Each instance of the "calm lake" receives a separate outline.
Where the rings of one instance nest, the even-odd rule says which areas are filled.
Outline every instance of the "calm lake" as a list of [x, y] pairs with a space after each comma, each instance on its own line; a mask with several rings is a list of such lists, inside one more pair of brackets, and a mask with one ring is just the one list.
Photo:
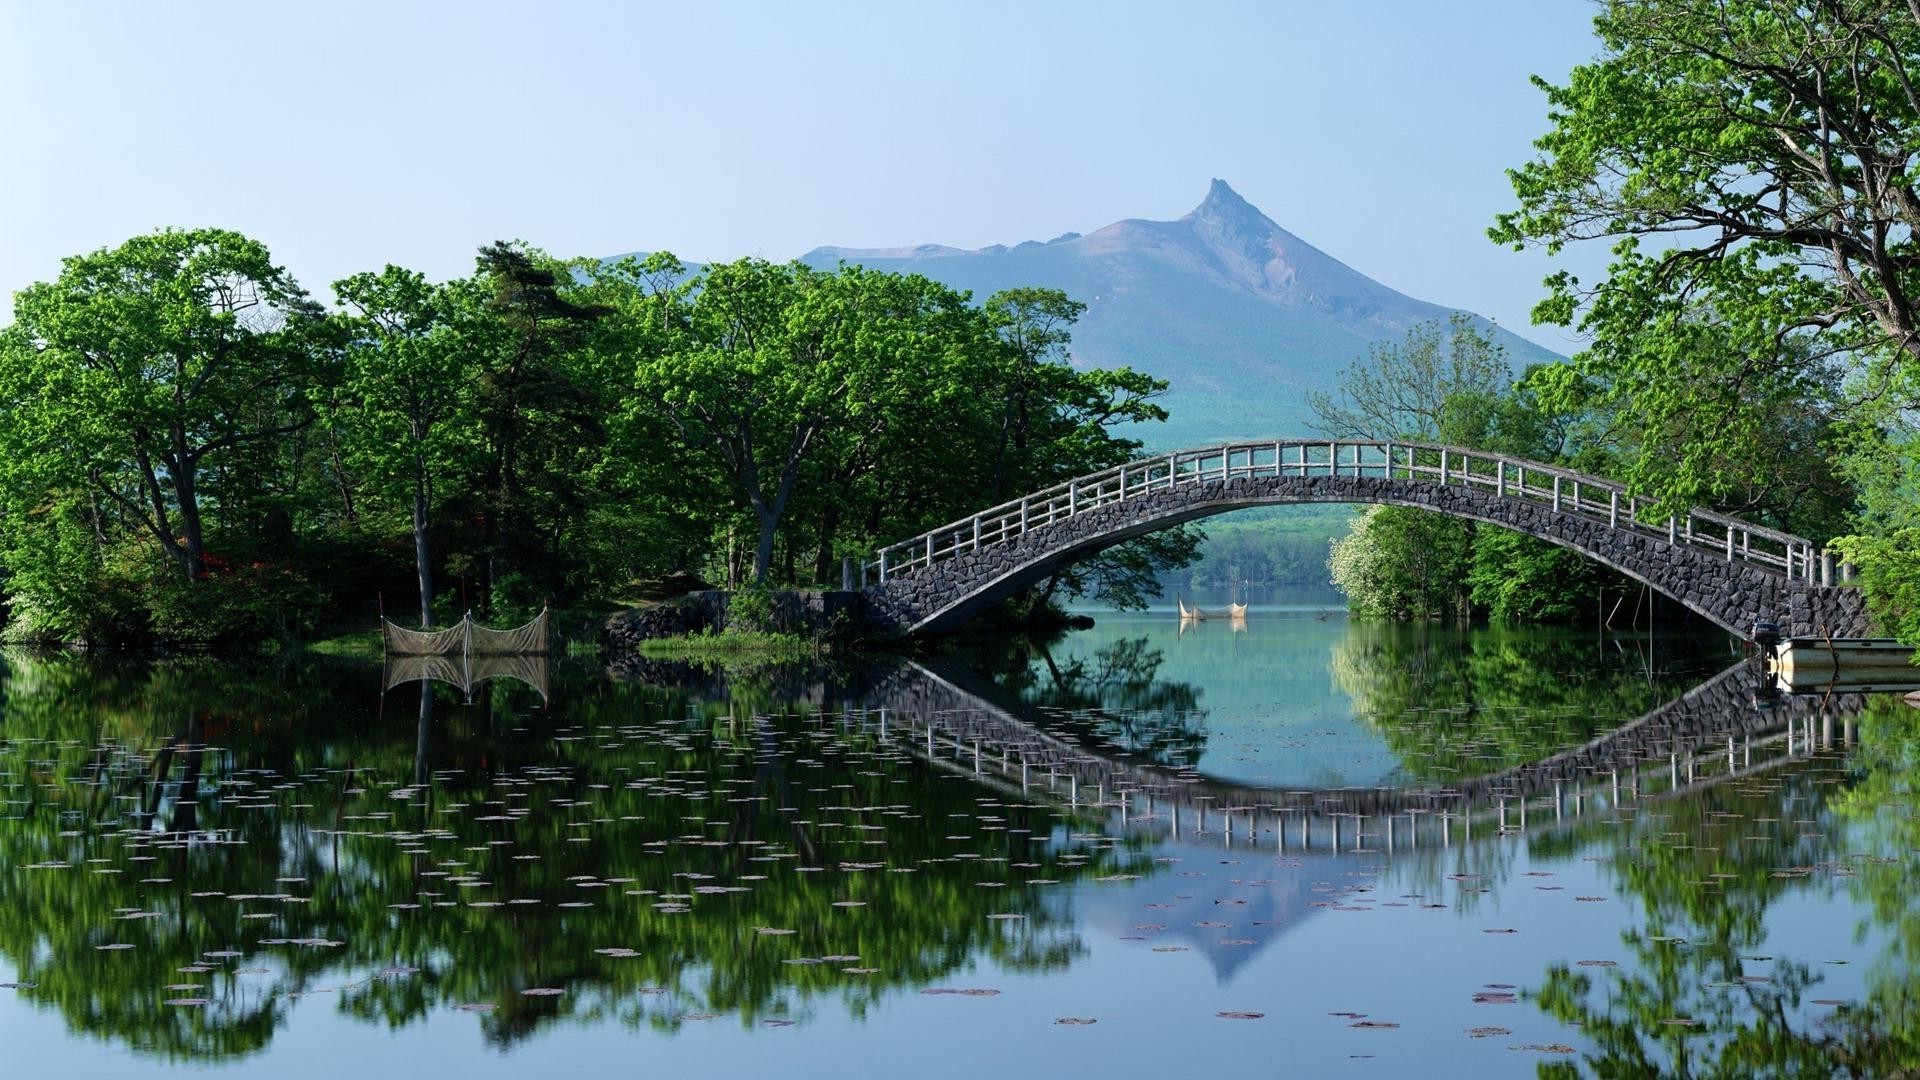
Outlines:
[[1012, 644], [963, 657], [738, 669], [573, 658], [422, 683], [370, 660], [298, 654], [260, 663], [8, 654], [0, 688], [0, 1076], [138, 1077], [177, 1072], [338, 1079], [341, 1075], [1046, 1076], [1884, 1075], [1920, 1065], [1920, 816], [1920, 713], [1891, 696], [1776, 697], [1732, 640], [1614, 629], [1465, 628], [1351, 623], [1333, 593], [1256, 593], [1246, 619], [1182, 623], [1170, 608], [1113, 615], [1044, 648]]

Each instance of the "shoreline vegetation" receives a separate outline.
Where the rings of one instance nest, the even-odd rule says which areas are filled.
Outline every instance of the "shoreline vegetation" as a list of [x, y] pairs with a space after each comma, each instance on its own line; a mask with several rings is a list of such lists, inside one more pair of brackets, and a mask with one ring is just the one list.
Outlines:
[[[625, 596], [641, 582], [679, 574], [743, 591], [837, 588], [843, 560], [1002, 499], [1133, 458], [1143, 444], [1123, 433], [1164, 420], [1164, 382], [1128, 368], [1083, 368], [1070, 363], [1071, 328], [1085, 306], [1055, 289], [1016, 288], [979, 299], [919, 276], [748, 259], [690, 269], [665, 252], [639, 260], [558, 259], [520, 242], [481, 247], [471, 276], [438, 283], [394, 265], [335, 281], [330, 306], [313, 299], [255, 239], [222, 229], [165, 230], [66, 260], [57, 277], [19, 291], [0, 349], [0, 639], [17, 643], [236, 648], [313, 639], [371, 623], [382, 610], [401, 625], [446, 626], [466, 612], [498, 625]], [[1137, 602], [1159, 574], [1193, 562], [1202, 534], [1184, 527], [1119, 547], [1040, 586], [1043, 596]]]

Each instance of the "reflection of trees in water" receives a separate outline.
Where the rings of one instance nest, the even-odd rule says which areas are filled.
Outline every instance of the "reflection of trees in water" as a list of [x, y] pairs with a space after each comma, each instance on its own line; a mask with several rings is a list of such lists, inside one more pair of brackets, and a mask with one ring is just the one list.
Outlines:
[[[823, 1000], [861, 1016], [891, 992], [947, 978], [985, 959], [1018, 971], [1060, 968], [1082, 951], [1069, 914], [1025, 878], [1071, 879], [1143, 868], [1130, 848], [1068, 838], [1098, 828], [1033, 807], [1006, 805], [968, 784], [922, 784], [907, 753], [814, 711], [760, 721], [729, 703], [587, 679], [562, 679], [550, 714], [528, 689], [493, 683], [470, 708], [447, 690], [417, 703], [411, 689], [379, 720], [377, 667], [307, 659], [250, 669], [193, 660], [134, 666], [61, 658], [19, 663], [8, 673], [0, 759], [7, 802], [0, 824], [0, 948], [17, 967], [27, 999], [58, 1010], [71, 1029], [169, 1059], [231, 1057], [265, 1048], [299, 994], [336, 989], [318, 1006], [394, 1027], [468, 1001], [495, 1006], [481, 1021], [488, 1039], [505, 1045], [559, 1017], [675, 1028], [688, 1013], [801, 1018]], [[179, 972], [214, 949], [247, 952], [203, 972]], [[204, 1007], [161, 1006], [167, 997], [207, 997]], [[512, 804], [534, 810], [516, 821], [496, 820]], [[521, 988], [564, 988], [553, 997], [522, 997]], [[830, 955], [859, 956], [858, 961], [791, 963]], [[634, 948], [637, 957], [600, 956], [606, 947]], [[959, 828], [977, 836], [963, 845], [945, 838]], [[795, 935], [763, 936], [756, 927], [796, 929]]]
[[1166, 654], [1143, 636], [1125, 638], [1095, 648], [1090, 656], [1075, 656], [1062, 663], [1053, 652], [1056, 641], [1026, 641], [1021, 651], [1001, 658], [995, 681], [1028, 703], [1054, 713], [1089, 736], [1137, 754], [1150, 763], [1187, 768], [1198, 761], [1209, 741], [1199, 691], [1193, 684], [1158, 678]]
[[1411, 774], [1421, 779], [1446, 780], [1485, 774], [1535, 761], [1584, 741], [1675, 698], [1729, 660], [1713, 654], [1716, 643], [1691, 638], [1659, 643], [1656, 666], [1646, 668], [1645, 641], [1606, 641], [1532, 628], [1485, 627], [1468, 632], [1430, 624], [1355, 622], [1332, 652], [1331, 669], [1339, 685], [1352, 698], [1355, 716], [1373, 725]]
[[[1722, 784], [1687, 798], [1648, 805], [1626, 823], [1592, 825], [1556, 843], [1577, 846], [1598, 842], [1611, 852], [1610, 871], [1621, 891], [1641, 904], [1643, 924], [1622, 934], [1628, 955], [1612, 969], [1556, 962], [1533, 997], [1545, 1012], [1580, 1029], [1595, 1048], [1580, 1059], [1542, 1067], [1543, 1076], [1898, 1076], [1920, 1068], [1920, 986], [1913, 961], [1917, 920], [1911, 906], [1916, 868], [1912, 786], [1920, 739], [1888, 728], [1914, 729], [1916, 714], [1896, 718], [1897, 705], [1870, 706], [1850, 778], [1836, 779], [1830, 759], [1804, 761], [1783, 772]], [[1782, 955], [1798, 943], [1767, 938], [1767, 913], [1787, 896], [1832, 897], [1844, 890], [1867, 901], [1872, 921], [1856, 931], [1885, 930], [1895, 946], [1869, 973], [1867, 998], [1833, 1010], [1819, 1004], [1822, 970], [1804, 959]]]

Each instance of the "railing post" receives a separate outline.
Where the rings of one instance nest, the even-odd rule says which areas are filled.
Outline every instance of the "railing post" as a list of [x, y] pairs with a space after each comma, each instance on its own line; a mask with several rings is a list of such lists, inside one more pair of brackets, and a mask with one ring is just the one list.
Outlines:
[[1118, 501], [1124, 501], [1126, 490], [1126, 483], [1127, 475], [1126, 466], [1123, 464], [1119, 469], [1119, 482]]
[[1439, 484], [1444, 485], [1448, 484], [1449, 461], [1449, 451], [1443, 448], [1440, 453], [1439, 476]]
[[1553, 479], [1552, 502], [1552, 509], [1558, 513], [1561, 509], [1561, 496], [1562, 478], [1556, 474]]
[[1076, 482], [1070, 481], [1068, 487], [1068, 509], [1070, 518], [1077, 513], [1077, 486]]
[[1030, 496], [1023, 496], [1019, 508], [1019, 527], [1022, 534], [1029, 530], [1029, 514]]
[[853, 556], [843, 556], [842, 573], [842, 591], [853, 591], [855, 587], [855, 560]]
[[1677, 543], [1677, 525], [1675, 516], [1670, 515], [1668, 522], [1668, 541], [1670, 545]]
[[1732, 562], [1735, 558], [1735, 547], [1734, 542], [1735, 528], [1730, 522], [1726, 527], [1725, 548], [1727, 561]]
[[882, 548], [879, 553], [878, 568], [878, 574], [880, 583], [885, 584], [888, 578], [888, 549]]
[[1618, 528], [1618, 517], [1619, 503], [1617, 491], [1609, 491], [1609, 528]]
[[1331, 442], [1328, 444], [1329, 452], [1329, 477], [1336, 477], [1338, 473], [1337, 443]]
[[1496, 465], [1496, 495], [1503, 498], [1506, 494], [1506, 473], [1504, 460], [1497, 460]]
[[976, 514], [972, 520], [972, 549], [976, 551], [979, 549], [981, 542], [981, 522], [980, 515]]
[[934, 561], [934, 553], [936, 538], [935, 534], [930, 532], [927, 537], [926, 542], [926, 565], [930, 569]]
[[1823, 551], [1819, 555], [1820, 567], [1820, 585], [1830, 588], [1833, 584], [1834, 572], [1833, 557], [1831, 553]]
[[1389, 480], [1393, 479], [1394, 451], [1394, 444], [1388, 442], [1385, 446], [1385, 478]]

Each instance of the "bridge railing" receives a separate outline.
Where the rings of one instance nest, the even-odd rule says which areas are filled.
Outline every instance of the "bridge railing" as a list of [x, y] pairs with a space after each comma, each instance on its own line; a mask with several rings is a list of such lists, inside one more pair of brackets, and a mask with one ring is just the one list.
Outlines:
[[1448, 446], [1393, 441], [1287, 440], [1271, 442], [1235, 443], [1144, 458], [1073, 479], [999, 505], [879, 550], [863, 567], [862, 584], [882, 582], [1044, 529], [1079, 515], [1156, 492], [1191, 485], [1222, 485], [1224, 495], [1233, 481], [1256, 478], [1353, 476], [1472, 487], [1607, 525], [1611, 528], [1707, 552], [1801, 581], [1835, 584], [1834, 560], [1807, 539], [1702, 509], [1653, 521], [1641, 520], [1642, 501], [1612, 481], [1528, 460]]

